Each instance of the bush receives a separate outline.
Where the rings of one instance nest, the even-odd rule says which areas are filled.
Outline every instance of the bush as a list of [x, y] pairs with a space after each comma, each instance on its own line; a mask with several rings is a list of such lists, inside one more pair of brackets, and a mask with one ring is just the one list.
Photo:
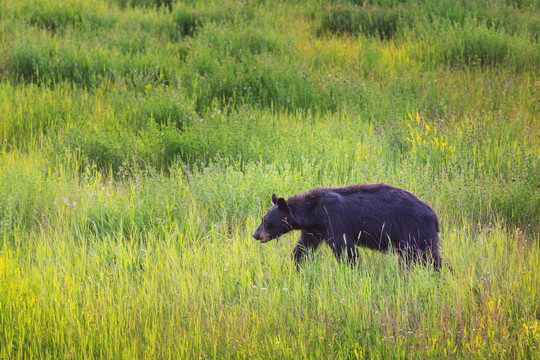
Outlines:
[[87, 87], [96, 86], [102, 83], [105, 79], [110, 80], [120, 79], [143, 91], [148, 84], [161, 83], [168, 84], [173, 76], [173, 71], [169, 70], [174, 64], [162, 66], [160, 62], [166, 62], [167, 57], [157, 58], [154, 53], [154, 49], [143, 49], [143, 53], [136, 52], [124, 54], [119, 53], [120, 47], [109, 48], [105, 47], [93, 48], [91, 43], [80, 42], [76, 39], [69, 38], [62, 41], [39, 34], [34, 37], [25, 37], [13, 43], [7, 51], [5, 61], [8, 74], [15, 80], [23, 80], [27, 82], [46, 83], [55, 83], [66, 81]]
[[241, 24], [243, 23], [232, 26], [219, 24], [210, 24], [206, 25], [199, 35], [198, 39], [203, 46], [210, 47], [215, 56], [222, 59], [231, 57], [238, 61], [244, 60], [249, 60], [249, 55], [258, 55], [265, 54], [280, 55], [283, 53], [281, 49], [291, 46], [288, 39], [274, 29], [270, 29], [252, 24]]
[[302, 76], [308, 69], [300, 67], [267, 57], [256, 57], [251, 61], [236, 62], [232, 58], [221, 61], [204, 58], [197, 65], [198, 69], [192, 72], [192, 91], [196, 96], [196, 110], [201, 113], [216, 103], [222, 106], [236, 106], [249, 103], [258, 105], [262, 107], [283, 109], [287, 110], [302, 109], [327, 110], [336, 108], [336, 103], [332, 101], [333, 93], [324, 87], [318, 87], [311, 81]]
[[512, 181], [494, 189], [492, 199], [491, 199], [493, 210], [497, 215], [501, 215], [507, 222], [524, 230], [532, 231], [540, 225], [538, 215], [540, 212], [540, 192], [536, 184], [531, 186], [520, 181]]
[[363, 33], [369, 36], [377, 36], [383, 39], [389, 39], [394, 37], [405, 19], [408, 15], [404, 7], [399, 7], [394, 8], [373, 6], [363, 7], [353, 5], [343, 4], [330, 7], [323, 17], [319, 32], [324, 33], [328, 32], [341, 34], [343, 33], [354, 34]]
[[180, 90], [171, 91], [167, 91], [162, 87], [150, 88], [145, 99], [146, 100], [139, 104], [137, 111], [137, 116], [140, 123], [146, 124], [148, 119], [152, 119], [158, 125], [172, 125], [179, 130], [185, 130], [188, 125], [197, 117], [192, 105], [182, 94], [178, 94]]
[[10, 241], [16, 237], [16, 233], [22, 229], [29, 231], [33, 229], [38, 229], [47, 221], [47, 217], [54, 208], [51, 182], [47, 181], [44, 169], [49, 168], [49, 163], [38, 153], [32, 151], [29, 155], [17, 154], [3, 155], [0, 159], [0, 195], [2, 199], [0, 203], [0, 238]]
[[537, 43], [530, 43], [522, 37], [510, 35], [501, 30], [490, 28], [483, 22], [468, 18], [463, 27], [456, 25], [451, 25], [447, 23], [432, 27], [431, 30], [424, 29], [426, 36], [424, 45], [429, 45], [422, 54], [423, 60], [429, 63], [443, 63], [449, 65], [471, 65], [486, 68], [492, 68], [503, 65], [515, 71], [523, 71], [536, 68], [540, 65], [540, 49]]
[[[244, 23], [250, 23], [254, 16], [254, 5], [246, 2], [223, 4], [217, 7], [209, 4], [197, 3], [196, 2], [189, 4], [181, 3], [174, 7], [171, 18], [169, 33], [169, 37], [175, 41], [182, 37], [189, 36], [195, 36], [198, 31], [214, 24], [214, 32], [218, 36], [228, 32], [228, 25], [234, 23], [236, 30], [242, 29]], [[217, 24], [221, 26], [215, 26]]]
[[172, 10], [172, 7], [175, 0], [114, 0], [121, 8], [132, 7], [157, 7], [155, 8], [165, 7], [170, 10]]
[[535, 32], [538, 28], [539, 18], [534, 15], [534, 11], [528, 11], [516, 6], [512, 1], [493, 3], [494, 2], [468, 1], [437, 0], [435, 1], [424, 1], [419, 6], [419, 13], [425, 19], [429, 19], [430, 22], [435, 23], [446, 20], [453, 24], [464, 26], [467, 21], [474, 19], [486, 24], [488, 28], [496, 30], [502, 30], [509, 34], [520, 34], [530, 33], [532, 38], [536, 37]]
[[105, 70], [111, 68], [109, 57], [101, 51], [89, 53], [70, 42], [59, 44], [53, 39], [47, 37], [39, 36], [34, 38], [26, 37], [14, 43], [8, 51], [6, 68], [11, 76], [16, 80], [22, 79], [28, 82], [56, 82], [64, 80], [83, 85], [90, 85], [96, 76]]
[[170, 121], [159, 125], [154, 119], [150, 118], [144, 128], [137, 133], [127, 128], [120, 128], [112, 130], [101, 128], [94, 129], [88, 128], [71, 128], [58, 135], [59, 141], [54, 145], [57, 149], [51, 153], [59, 152], [62, 146], [66, 147], [70, 153], [78, 154], [80, 161], [79, 171], [83, 171], [87, 166], [96, 167], [102, 172], [110, 175], [123, 176], [127, 173], [139, 168], [147, 170], [167, 170], [177, 157], [188, 165], [194, 163], [198, 158], [191, 150], [200, 150], [201, 146], [190, 148], [185, 146], [185, 138], [182, 132]]
[[260, 31], [249, 26], [234, 33], [224, 32], [218, 35], [210, 31], [215, 27], [211, 26], [198, 36], [206, 39], [200, 45], [192, 49], [187, 59], [187, 65], [183, 70], [182, 79], [188, 88], [188, 92], [196, 97], [196, 110], [200, 113], [214, 105], [225, 106], [236, 106], [250, 103], [258, 106], [291, 110], [298, 109], [329, 110], [336, 109], [337, 103], [343, 90], [341, 84], [323, 77], [310, 78], [311, 70], [307, 64], [298, 64], [293, 55], [287, 54], [284, 50], [286, 41], [279, 42], [277, 34]]
[[[141, 148], [138, 157], [144, 160], [144, 163], [149, 167], [161, 170], [167, 170], [177, 158], [187, 164], [193, 164], [198, 160], [197, 155], [192, 152], [185, 145], [185, 139], [182, 132], [177, 128], [175, 124], [169, 121], [161, 124], [156, 123], [153, 119], [150, 119], [145, 129], [141, 133]], [[202, 144], [197, 148], [201, 151]]]
[[51, 0], [35, 1], [23, 0], [15, 3], [11, 10], [15, 18], [24, 20], [35, 26], [49, 30], [53, 33], [64, 30], [69, 27], [74, 28], [84, 28], [88, 27], [93, 29], [106, 27], [110, 29], [116, 22], [115, 17], [110, 15], [110, 9], [107, 9], [104, 4], [96, 2], [89, 2], [78, 0], [72, 0], [59, 2]]
[[509, 34], [529, 34], [530, 41], [537, 41], [540, 25], [540, 20], [533, 10], [536, 6], [530, 3], [525, 6], [520, 5], [515, 2], [501, 3], [471, 1], [435, 0], [414, 1], [410, 0], [376, 0], [367, 2], [360, 0], [348, 0], [329, 6], [324, 11], [319, 29], [319, 33], [344, 33], [355, 34], [362, 32], [369, 36], [378, 35], [384, 39], [395, 37], [400, 28], [410, 27], [415, 28], [431, 24], [447, 23], [463, 27], [468, 20], [473, 19], [486, 24], [490, 30], [501, 30]]
[[[125, 99], [126, 94], [119, 90], [111, 90], [97, 99], [93, 113], [79, 119], [72, 119], [69, 125], [60, 124], [52, 129], [52, 133], [56, 135], [56, 140], [51, 142], [55, 154], [65, 148], [80, 157], [80, 171], [87, 165], [98, 167], [101, 171], [117, 173], [139, 167], [147, 169], [167, 169], [178, 156], [185, 162], [192, 163], [197, 156], [193, 156], [192, 148], [185, 146], [185, 138], [183, 134], [192, 123], [196, 122], [197, 116], [190, 103], [176, 90], [163, 86], [146, 89], [144, 97], [135, 99]], [[103, 108], [109, 108], [104, 113]], [[111, 99], [110, 103], [104, 99]], [[126, 108], [131, 109], [128, 114]]]
[[197, 28], [201, 26], [203, 22], [203, 16], [194, 9], [185, 5], [181, 5], [176, 7], [172, 15], [172, 20], [174, 28], [176, 29], [181, 36], [192, 36]]
[[137, 141], [131, 141], [131, 136], [127, 136], [120, 131], [111, 131], [104, 129], [93, 129], [84, 127], [67, 129], [63, 139], [66, 146], [74, 152], [78, 152], [81, 157], [81, 170], [86, 166], [96, 166], [102, 171], [107, 172], [110, 170], [116, 171], [132, 161], [133, 157], [136, 153]]
[[69, 25], [77, 27], [80, 27], [83, 22], [83, 18], [81, 12], [81, 8], [80, 4], [70, 3], [60, 3], [64, 6], [55, 6], [52, 4], [45, 2], [38, 2], [31, 5], [27, 3], [22, 6], [21, 11], [21, 16], [26, 16], [31, 24], [43, 27], [54, 32], [59, 28], [63, 28]]

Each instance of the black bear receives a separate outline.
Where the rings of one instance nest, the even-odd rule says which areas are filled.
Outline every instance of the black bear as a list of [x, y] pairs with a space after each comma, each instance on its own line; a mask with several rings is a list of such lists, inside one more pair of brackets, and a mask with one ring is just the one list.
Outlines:
[[361, 246], [385, 252], [389, 250], [390, 245], [399, 252], [401, 258], [407, 262], [422, 260], [426, 263], [432, 263], [437, 272], [441, 266], [441, 258], [439, 254], [439, 224], [437, 216], [431, 207], [410, 192], [387, 184], [363, 184], [337, 188], [320, 188], [290, 197], [287, 201], [272, 194], [273, 205], [262, 218], [262, 222], [252, 236], [263, 244], [293, 230], [300, 230], [301, 234], [292, 255], [297, 265], [303, 261], [307, 251], [313, 251], [324, 241], [330, 246], [335, 256], [340, 259], [344, 250], [351, 263], [356, 260], [355, 244]]

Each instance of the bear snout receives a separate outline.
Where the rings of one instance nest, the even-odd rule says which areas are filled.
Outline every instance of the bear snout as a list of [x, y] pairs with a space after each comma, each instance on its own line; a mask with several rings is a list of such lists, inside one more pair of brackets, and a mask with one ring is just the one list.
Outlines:
[[267, 233], [258, 229], [252, 235], [252, 237], [256, 240], [261, 241], [259, 242], [264, 243], [270, 240], [271, 238], [270, 234]]

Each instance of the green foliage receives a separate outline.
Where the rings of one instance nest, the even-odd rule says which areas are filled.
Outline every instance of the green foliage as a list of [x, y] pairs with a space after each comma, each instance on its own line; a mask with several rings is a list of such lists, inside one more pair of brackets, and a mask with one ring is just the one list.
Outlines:
[[[428, 25], [435, 26], [442, 23], [456, 26], [465, 31], [468, 23], [475, 21], [491, 31], [495, 32], [500, 31], [511, 35], [518, 34], [524, 39], [532, 41], [537, 41], [540, 22], [537, 12], [525, 10], [527, 7], [533, 9], [538, 5], [528, 4], [525, 8], [510, 4], [498, 3], [443, 0], [417, 2], [405, 0], [405, 1], [348, 1], [332, 3], [319, 12], [320, 24], [319, 32], [358, 34], [362, 33], [369, 36], [375, 36], [388, 39], [407, 34], [408, 29], [422, 28]], [[433, 30], [438, 34], [444, 34], [446, 29]], [[426, 35], [430, 33], [429, 29], [424, 31]]]
[[26, 20], [30, 24], [37, 27], [43, 28], [52, 32], [63, 31], [70, 27], [74, 28], [87, 29], [102, 27], [110, 28], [115, 24], [116, 18], [109, 13], [105, 4], [94, 1], [89, 1], [73, 0], [59, 3], [52, 0], [45, 0], [37, 3], [32, 1], [22, 0], [13, 4], [12, 13], [17, 18]]
[[356, 34], [361, 33], [370, 36], [378, 36], [382, 39], [389, 39], [395, 36], [402, 23], [410, 15], [401, 7], [393, 8], [376, 6], [362, 7], [354, 5], [343, 4], [331, 7], [323, 17], [320, 32], [324, 33], [329, 32], [341, 34], [342, 33]]
[[2, 169], [0, 173], [0, 193], [3, 199], [0, 205], [0, 236], [6, 241], [13, 241], [15, 233], [23, 229], [29, 229], [35, 227], [44, 221], [45, 214], [49, 213], [52, 209], [52, 201], [51, 197], [42, 186], [43, 172], [35, 165], [40, 163], [39, 155], [36, 154], [34, 159], [29, 160], [27, 169], [22, 168], [18, 164], [21, 159], [18, 155], [7, 155], [2, 157], [0, 165]]
[[97, 76], [101, 76], [110, 66], [110, 59], [102, 52], [90, 53], [69, 43], [59, 44], [56, 39], [36, 34], [36, 37], [26, 37], [14, 44], [8, 53], [6, 70], [17, 80], [44, 82], [56, 82], [64, 80], [73, 82], [82, 85], [90, 85]]
[[[502, 30], [496, 30], [474, 20], [468, 20], [462, 25], [438, 27], [434, 28], [432, 34], [436, 34], [437, 41], [435, 46], [430, 46], [425, 55], [425, 60], [429, 63], [436, 62], [451, 65], [469, 65], [494, 68], [503, 65], [515, 71], [522, 71], [528, 68], [536, 69], [540, 64], [540, 54], [538, 46], [531, 46], [530, 42], [525, 38], [507, 34]], [[434, 42], [435, 38], [427, 37], [426, 42]]]
[[195, 159], [193, 154], [186, 149], [185, 138], [178, 130], [177, 125], [170, 120], [160, 124], [156, 123], [151, 117], [146, 128], [142, 133], [142, 137], [143, 145], [140, 151], [139, 158], [143, 160], [146, 164], [156, 168], [163, 169], [167, 169], [178, 156], [184, 161], [189, 163], [193, 163]]
[[103, 130], [94, 131], [87, 128], [72, 128], [66, 135], [66, 142], [72, 150], [79, 151], [83, 154], [83, 163], [97, 166], [104, 171], [110, 167], [115, 171], [121, 167], [124, 163], [129, 161], [134, 152], [133, 143], [129, 142], [128, 137], [122, 135], [116, 132]]
[[166, 7], [171, 10], [173, 3], [177, 2], [174, 0], [114, 0], [121, 8], [130, 7], [150, 7], [148, 8], [155, 7], [159, 8], [162, 7]]
[[181, 36], [189, 36], [193, 35], [197, 27], [202, 26], [202, 20], [201, 16], [195, 13], [195, 10], [184, 5], [175, 8], [173, 15], [173, 24], [178, 30]]
[[145, 96], [141, 102], [137, 105], [131, 104], [138, 107], [136, 116], [141, 119], [144, 123], [149, 119], [153, 119], [159, 125], [171, 124], [175, 126], [177, 130], [183, 131], [187, 126], [198, 117], [194, 110], [191, 101], [184, 96], [181, 89], [177, 89], [161, 86], [145, 88]]

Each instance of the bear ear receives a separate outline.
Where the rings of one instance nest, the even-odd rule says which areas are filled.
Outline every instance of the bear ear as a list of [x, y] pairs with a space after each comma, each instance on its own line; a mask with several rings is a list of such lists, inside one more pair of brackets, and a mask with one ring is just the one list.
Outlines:
[[275, 206], [278, 202], [278, 198], [275, 193], [273, 194], [272, 195], [272, 202]]
[[279, 198], [277, 201], [278, 208], [282, 210], [288, 211], [288, 209], [286, 201], [284, 198]]

